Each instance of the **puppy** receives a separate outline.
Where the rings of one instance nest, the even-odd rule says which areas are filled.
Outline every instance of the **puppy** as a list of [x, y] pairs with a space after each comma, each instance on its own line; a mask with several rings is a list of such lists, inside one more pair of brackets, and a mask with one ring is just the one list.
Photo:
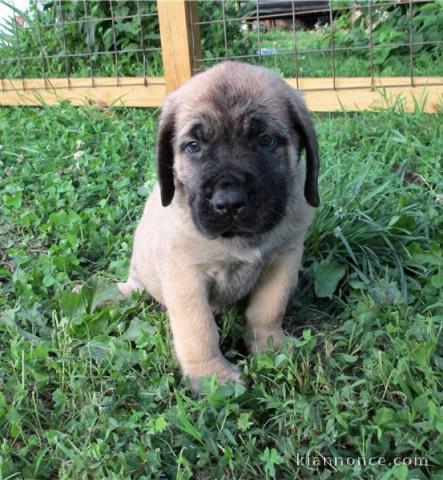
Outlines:
[[[317, 138], [311, 118], [299, 93], [291, 88], [274, 73], [264, 68], [233, 62], [225, 62], [195, 76], [165, 99], [160, 117], [157, 150], [158, 183], [146, 203], [142, 218], [136, 230], [128, 280], [118, 286], [122, 295], [127, 298], [132, 292], [145, 290], [168, 309], [176, 354], [184, 374], [189, 376], [193, 389], [198, 389], [198, 378], [215, 374], [219, 381], [239, 381], [239, 369], [224, 358], [219, 349], [219, 334], [213, 315], [249, 295], [249, 305], [245, 313], [251, 352], [263, 352], [270, 345], [277, 349], [284, 339], [282, 320], [288, 300], [296, 285], [302, 256], [305, 235], [319, 201], [317, 184], [319, 167]], [[306, 151], [306, 162], [301, 159], [301, 151]]]

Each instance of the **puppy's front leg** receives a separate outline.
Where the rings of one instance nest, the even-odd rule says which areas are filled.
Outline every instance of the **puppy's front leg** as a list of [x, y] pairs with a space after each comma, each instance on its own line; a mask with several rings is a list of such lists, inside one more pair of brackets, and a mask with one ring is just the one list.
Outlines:
[[198, 382], [199, 378], [215, 374], [219, 381], [231, 380], [236, 382], [240, 382], [240, 372], [237, 366], [233, 365], [224, 358], [219, 348], [219, 333], [208, 300], [208, 294], [205, 279], [202, 273], [195, 271], [191, 268], [182, 269], [177, 271], [176, 266], [169, 272], [165, 272], [163, 288], [164, 298], [169, 315], [175, 351], [184, 374], [189, 376], [193, 390], [199, 391]]
[[289, 298], [297, 282], [303, 250], [301, 245], [285, 252], [265, 268], [252, 294], [249, 306], [246, 311], [246, 318], [250, 333], [250, 348], [252, 352], [261, 352], [266, 351], [268, 338], [273, 337], [273, 348], [279, 348], [283, 342], [284, 336], [282, 322]]

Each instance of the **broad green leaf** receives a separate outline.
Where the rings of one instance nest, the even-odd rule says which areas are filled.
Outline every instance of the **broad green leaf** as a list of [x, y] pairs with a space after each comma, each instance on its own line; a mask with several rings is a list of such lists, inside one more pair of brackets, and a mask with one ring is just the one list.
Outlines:
[[377, 426], [381, 427], [383, 426], [387, 426], [395, 422], [395, 411], [389, 408], [383, 407], [378, 410], [374, 417], [374, 422]]
[[340, 280], [344, 277], [346, 270], [345, 266], [337, 262], [325, 260], [320, 263], [314, 264], [314, 285], [316, 296], [320, 298], [331, 298]]

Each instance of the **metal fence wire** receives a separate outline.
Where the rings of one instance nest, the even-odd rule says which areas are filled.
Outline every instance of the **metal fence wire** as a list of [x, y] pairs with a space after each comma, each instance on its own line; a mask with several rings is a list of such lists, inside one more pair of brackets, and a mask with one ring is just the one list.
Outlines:
[[[442, 78], [420, 83], [420, 76], [441, 76], [443, 72], [443, 2], [421, 0], [305, 1], [259, 1], [252, 2], [232, 2], [222, 1], [204, 5], [204, 9], [215, 9], [218, 3], [217, 17], [206, 20], [200, 7], [199, 33], [204, 43], [210, 36], [219, 38], [219, 46], [212, 51], [204, 50], [201, 58], [193, 54], [194, 70], [202, 70], [215, 63], [228, 59], [260, 64], [275, 69], [285, 77], [296, 78], [296, 87], [300, 89], [300, 78], [331, 77], [329, 89], [338, 89], [337, 77], [368, 77], [367, 84], [361, 82], [348, 88], [375, 88], [377, 77], [390, 77], [392, 82], [383, 82], [383, 87], [442, 85]], [[428, 28], [432, 15], [439, 15], [432, 26]], [[326, 90], [323, 81], [320, 90]], [[238, 37], [238, 30], [244, 33]]]
[[[399, 87], [443, 84], [439, 76], [443, 75], [443, 3], [435, 0], [399, 0], [261, 1], [207, 0], [198, 2], [197, 14], [190, 13], [192, 57], [194, 71], [203, 70], [218, 62], [229, 59], [258, 64], [274, 69], [287, 78], [294, 78], [299, 89], [303, 78], [331, 78], [329, 89], [340, 89], [338, 79], [344, 77], [363, 77], [368, 80], [350, 88], [375, 88], [379, 77], [389, 77], [382, 87]], [[21, 11], [12, 0], [3, 0], [7, 12], [0, 21], [0, 89], [4, 92], [18, 87], [5, 80], [20, 79], [22, 90], [33, 89], [27, 85], [27, 79], [43, 78], [47, 89], [110, 86], [123, 86], [127, 77], [136, 77], [142, 86], [154, 82], [163, 74], [157, 2], [145, 0], [95, 1], [32, 0], [28, 9]], [[73, 78], [83, 78], [84, 82], [72, 84]], [[421, 77], [433, 77], [432, 81], [421, 82]], [[64, 79], [57, 83], [52, 79]]]
[[[26, 79], [43, 78], [47, 87], [52, 89], [65, 88], [110, 86], [108, 79], [113, 77], [115, 86], [125, 86], [125, 77], [140, 77], [140, 83], [146, 85], [154, 80], [150, 78], [161, 74], [162, 68], [157, 1], [61, 1], [31, 0], [29, 7], [24, 11], [17, 8], [14, 0], [7, 0], [4, 4], [5, 13], [0, 21], [0, 87], [5, 91], [16, 88], [16, 84], [8, 87], [5, 79], [21, 79], [23, 90], [27, 90]], [[66, 83], [51, 84], [50, 79], [66, 79]], [[80, 82], [70, 83], [72, 78], [85, 78], [85, 83]]]

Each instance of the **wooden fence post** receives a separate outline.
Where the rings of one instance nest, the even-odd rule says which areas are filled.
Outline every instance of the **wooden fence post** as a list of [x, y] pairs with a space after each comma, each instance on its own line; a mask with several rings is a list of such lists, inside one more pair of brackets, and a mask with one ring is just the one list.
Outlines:
[[198, 21], [198, 13], [196, 2], [184, 0], [157, 0], [158, 14], [165, 81], [167, 93], [173, 91], [186, 81], [191, 78], [193, 70], [193, 62], [192, 55], [194, 38], [194, 49], [197, 53], [201, 46], [195, 42], [200, 42], [198, 31], [191, 23]]

